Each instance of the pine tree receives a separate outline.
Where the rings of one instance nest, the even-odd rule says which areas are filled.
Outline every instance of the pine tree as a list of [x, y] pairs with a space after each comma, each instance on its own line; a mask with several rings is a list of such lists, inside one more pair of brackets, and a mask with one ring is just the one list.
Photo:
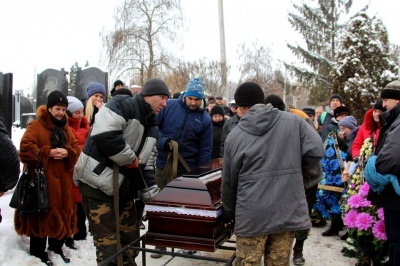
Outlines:
[[365, 113], [379, 97], [381, 91], [387, 83], [398, 78], [398, 68], [390, 58], [390, 45], [388, 39], [388, 34], [381, 20], [374, 17], [370, 18], [364, 11], [361, 11], [348, 21], [347, 31], [343, 36], [343, 41], [338, 53], [337, 64], [332, 70], [333, 92], [340, 94], [343, 98], [344, 102], [351, 110], [353, 115], [361, 122]]
[[306, 43], [306, 48], [302, 47], [298, 44], [294, 45], [288, 44], [289, 48], [295, 56], [308, 66], [308, 68], [302, 67], [295, 64], [285, 64], [286, 68], [293, 72], [299, 80], [306, 83], [310, 88], [310, 104], [317, 104], [327, 100], [331, 92], [331, 77], [329, 76], [336, 58], [338, 43], [338, 37], [343, 26], [339, 23], [340, 15], [348, 11], [352, 4], [352, 0], [318, 0], [318, 7], [312, 7], [303, 2], [301, 5], [292, 4], [297, 11], [288, 14], [290, 25], [303, 36]]

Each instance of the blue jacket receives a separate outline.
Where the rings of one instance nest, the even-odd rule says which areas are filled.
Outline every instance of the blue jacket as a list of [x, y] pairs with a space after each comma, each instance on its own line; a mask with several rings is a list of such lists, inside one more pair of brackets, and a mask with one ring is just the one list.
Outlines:
[[[169, 151], [164, 149], [164, 145], [167, 140], [172, 139], [178, 142], [179, 152], [190, 168], [192, 170], [210, 161], [213, 144], [213, 130], [211, 117], [205, 110], [206, 105], [204, 100], [199, 108], [195, 110], [190, 110], [185, 100], [185, 94], [183, 94], [177, 99], [168, 99], [166, 108], [163, 108], [157, 116], [159, 127], [159, 140], [157, 146], [158, 150], [158, 154], [156, 162], [156, 167], [160, 169], [164, 169]], [[178, 172], [186, 172], [185, 168], [179, 163], [178, 168]]]

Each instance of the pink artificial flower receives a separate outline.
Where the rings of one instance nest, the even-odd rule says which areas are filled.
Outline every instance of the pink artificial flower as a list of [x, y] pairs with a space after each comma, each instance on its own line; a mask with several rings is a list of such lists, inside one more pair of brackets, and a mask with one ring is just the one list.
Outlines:
[[369, 190], [370, 187], [368, 183], [366, 181], [360, 188], [358, 194], [364, 197], [367, 197]]
[[370, 228], [371, 228], [374, 221], [374, 218], [368, 213], [359, 213], [356, 218], [356, 220], [355, 224], [357, 228], [357, 230], [362, 231], [362, 230], [366, 231]]
[[371, 207], [371, 201], [366, 200], [364, 197], [363, 200], [360, 201], [359, 204], [360, 207]]
[[379, 240], [385, 240], [386, 242], [387, 238], [385, 229], [385, 225], [383, 220], [380, 220], [376, 222], [373, 227], [372, 230], [373, 235]]
[[343, 221], [346, 227], [349, 228], [356, 228], [356, 219], [358, 215], [359, 214], [357, 210], [351, 210], [347, 213], [346, 213]]
[[378, 209], [377, 212], [378, 217], [380, 220], [384, 221], [384, 210], [382, 207]]
[[360, 206], [360, 202], [364, 200], [364, 198], [358, 194], [355, 194], [349, 198], [347, 203], [350, 207], [351, 208], [359, 208]]

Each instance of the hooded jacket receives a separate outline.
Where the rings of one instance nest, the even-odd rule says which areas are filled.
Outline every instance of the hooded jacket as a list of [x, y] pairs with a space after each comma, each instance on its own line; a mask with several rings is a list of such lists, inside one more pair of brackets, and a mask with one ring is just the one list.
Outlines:
[[138, 156], [140, 168], [145, 169], [157, 140], [158, 133], [156, 120], [150, 105], [146, 102], [140, 93], [134, 97], [123, 95], [118, 95], [114, 97], [104, 106], [99, 111], [96, 116], [99, 122], [94, 124], [87, 139], [83, 150], [75, 167], [74, 174], [74, 181], [79, 187], [82, 195], [100, 199], [113, 201], [112, 197], [113, 193], [113, 166], [115, 162], [119, 167], [119, 188], [120, 202], [125, 202], [133, 199], [137, 197], [137, 191], [145, 186], [138, 170], [125, 167], [123, 166], [133, 163]]
[[291, 231], [307, 229], [311, 226], [303, 182], [303, 171], [310, 165], [314, 165], [320, 161], [324, 153], [322, 141], [316, 130], [303, 119], [287, 112], [282, 112], [270, 105], [259, 104], [252, 107], [241, 119], [237, 126], [231, 131], [226, 139], [222, 172], [222, 200], [225, 219], [235, 219], [235, 233], [239, 236], [258, 236], [285, 231]]
[[[88, 121], [86, 117], [87, 116], [83, 116], [81, 120], [68, 116], [68, 124], [74, 135], [78, 141], [79, 146], [83, 149], [84, 145], [90, 129]], [[73, 179], [71, 179], [72, 186], [73, 192], [73, 197], [74, 203], [78, 203], [82, 202], [82, 198], [78, 187], [74, 184]]]
[[[185, 96], [185, 92], [176, 99], [168, 99], [166, 108], [163, 108], [157, 116], [159, 127], [159, 140], [157, 146], [158, 150], [158, 154], [156, 162], [156, 167], [160, 169], [164, 169], [166, 163], [169, 150], [164, 149], [166, 141], [173, 139], [178, 142], [178, 146], [179, 152], [188, 165], [192, 170], [200, 166], [205, 164], [211, 160], [211, 154], [213, 146], [213, 130], [211, 117], [205, 110], [205, 100], [203, 99], [200, 107], [195, 110], [191, 110], [186, 103]], [[178, 167], [178, 172], [186, 172], [185, 168], [179, 162]]]
[[373, 142], [373, 147], [375, 147], [378, 139], [379, 137], [380, 128], [381, 128], [380, 122], [375, 122], [373, 119], [373, 107], [366, 112], [362, 125], [359, 128], [357, 135], [352, 145], [351, 152], [353, 159], [358, 156], [360, 155], [360, 150], [363, 144], [364, 144], [364, 140], [368, 138], [371, 138]]
[[[31, 122], [28, 126], [21, 140], [19, 155], [22, 163], [32, 166], [36, 165], [39, 155], [41, 151], [41, 164], [44, 169], [49, 193], [50, 210], [46, 212], [36, 213], [26, 213], [20, 218], [15, 210], [14, 220], [16, 232], [20, 235], [34, 236], [42, 238], [46, 236], [52, 238], [62, 239], [70, 236], [76, 232], [76, 207], [73, 202], [71, 182], [74, 166], [81, 151], [81, 149], [67, 123], [62, 129], [66, 137], [65, 149], [68, 151], [68, 157], [61, 160], [56, 160], [50, 156], [51, 146], [51, 135], [55, 126], [52, 121], [46, 106], [42, 105], [37, 110], [37, 119]], [[29, 174], [34, 175], [34, 168]]]

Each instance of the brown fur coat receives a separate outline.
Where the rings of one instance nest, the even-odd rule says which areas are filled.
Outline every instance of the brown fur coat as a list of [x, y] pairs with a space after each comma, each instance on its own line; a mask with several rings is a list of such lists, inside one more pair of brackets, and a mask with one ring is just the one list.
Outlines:
[[24, 214], [23, 217], [19, 217], [16, 212], [14, 218], [15, 231], [20, 235], [24, 234], [28, 236], [34, 235], [41, 238], [46, 236], [53, 238], [62, 239], [68, 237], [77, 232], [76, 223], [76, 208], [73, 202], [71, 182], [74, 166], [79, 156], [81, 149], [76, 138], [67, 124], [62, 128], [66, 137], [66, 146], [65, 148], [68, 152], [68, 157], [63, 160], [57, 160], [49, 157], [51, 149], [51, 132], [55, 126], [51, 120], [48, 112], [46, 106], [40, 106], [37, 111], [37, 119], [31, 122], [28, 126], [21, 140], [20, 147], [20, 161], [26, 165], [36, 165], [39, 153], [41, 150], [42, 158], [42, 165], [45, 171], [48, 188], [50, 205], [50, 210], [46, 212]]

